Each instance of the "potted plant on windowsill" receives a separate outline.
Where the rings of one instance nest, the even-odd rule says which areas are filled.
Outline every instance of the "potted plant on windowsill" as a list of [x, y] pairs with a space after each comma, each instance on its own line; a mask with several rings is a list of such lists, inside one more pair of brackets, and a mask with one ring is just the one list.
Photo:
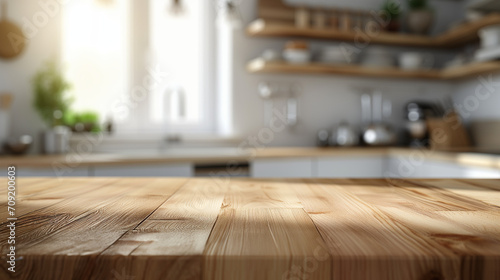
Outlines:
[[408, 0], [409, 10], [407, 17], [407, 25], [410, 32], [414, 34], [418, 34], [422, 35], [424, 34], [428, 34], [434, 22], [434, 12], [431, 7], [428, 6], [427, 0]]
[[72, 132], [79, 133], [96, 133], [101, 132], [101, 130], [98, 113], [90, 111], [80, 112], [76, 112], [70, 111], [64, 115], [64, 124], [70, 128]]
[[382, 7], [381, 14], [382, 18], [384, 18], [386, 22], [385, 25], [385, 30], [391, 32], [398, 32], [400, 29], [401, 24], [399, 19], [401, 14], [400, 4], [394, 0], [386, 0], [383, 5]]
[[63, 116], [69, 109], [73, 99], [67, 96], [67, 92], [71, 85], [65, 79], [59, 69], [54, 62], [50, 62], [33, 77], [33, 85], [34, 99], [33, 103], [34, 107], [39, 114], [41, 118], [46, 124], [47, 128], [43, 133], [43, 152], [48, 154], [63, 153], [68, 151], [69, 145], [69, 139], [71, 132], [68, 127], [63, 125]]

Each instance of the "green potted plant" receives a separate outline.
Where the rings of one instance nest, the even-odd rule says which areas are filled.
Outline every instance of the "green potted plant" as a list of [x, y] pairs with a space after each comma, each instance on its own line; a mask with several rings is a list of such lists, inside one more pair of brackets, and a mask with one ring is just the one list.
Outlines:
[[57, 153], [62, 153], [68, 151], [70, 133], [69, 129], [63, 125], [63, 116], [69, 109], [72, 102], [72, 98], [68, 97], [67, 92], [71, 86], [63, 76], [60, 70], [54, 62], [49, 62], [38, 72], [35, 75], [32, 82], [34, 95], [33, 105], [43, 121], [46, 123], [47, 127], [43, 134], [43, 151], [50, 154]]
[[400, 23], [400, 19], [401, 11], [400, 4], [398, 1], [394, 0], [386, 0], [383, 5], [382, 8], [381, 12], [382, 18], [386, 19], [386, 23], [385, 30], [386, 30], [390, 32], [398, 32], [400, 29], [401, 24]]
[[427, 0], [408, 0], [408, 4], [409, 10], [407, 17], [407, 22], [408, 30], [412, 33], [417, 34], [421, 34], [421, 35], [429, 33], [434, 21], [434, 13], [433, 9], [429, 7]]
[[99, 117], [98, 113], [90, 111], [82, 112], [79, 113], [70, 111], [64, 115], [64, 119], [63, 121], [65, 125], [71, 128], [73, 132], [100, 132], [101, 128], [99, 124]]

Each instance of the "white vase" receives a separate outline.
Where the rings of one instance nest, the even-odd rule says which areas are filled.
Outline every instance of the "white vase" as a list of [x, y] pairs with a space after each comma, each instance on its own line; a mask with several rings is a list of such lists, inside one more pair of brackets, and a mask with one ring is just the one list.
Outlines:
[[414, 10], [409, 12], [407, 18], [407, 23], [410, 33], [423, 35], [428, 34], [434, 22], [434, 11], [427, 9], [423, 9], [421, 10]]
[[48, 130], [43, 133], [43, 152], [46, 154], [58, 154], [65, 153], [69, 151], [69, 142], [71, 134], [71, 130], [65, 126], [57, 126]]

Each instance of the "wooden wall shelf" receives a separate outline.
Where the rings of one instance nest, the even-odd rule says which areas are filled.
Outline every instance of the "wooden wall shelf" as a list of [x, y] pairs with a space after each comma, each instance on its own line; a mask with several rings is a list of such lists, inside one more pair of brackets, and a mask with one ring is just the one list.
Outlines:
[[[424, 47], [435, 48], [448, 48], [459, 47], [465, 44], [476, 41], [478, 38], [477, 31], [484, 27], [495, 24], [500, 24], [500, 14], [496, 13], [487, 16], [480, 20], [462, 24], [438, 36], [424, 36], [396, 33], [382, 32], [376, 35], [369, 37], [372, 44], [381, 44], [399, 46]], [[261, 37], [298, 37], [314, 39], [336, 40], [353, 42], [359, 39], [359, 35], [354, 32], [350, 32], [338, 30], [326, 29], [304, 28], [297, 28], [291, 23], [259, 19], [249, 25], [247, 31], [250, 36]]]
[[369, 68], [357, 65], [331, 65], [318, 63], [300, 64], [292, 64], [284, 62], [267, 62], [261, 59], [257, 59], [250, 62], [247, 67], [248, 71], [252, 73], [285, 73], [308, 74], [323, 74], [344, 75], [368, 77], [379, 78], [393, 78], [416, 79], [451, 80], [463, 79], [494, 72], [500, 72], [500, 62], [489, 62], [475, 63], [458, 67], [442, 70], [429, 70], [407, 71], [396, 68]]

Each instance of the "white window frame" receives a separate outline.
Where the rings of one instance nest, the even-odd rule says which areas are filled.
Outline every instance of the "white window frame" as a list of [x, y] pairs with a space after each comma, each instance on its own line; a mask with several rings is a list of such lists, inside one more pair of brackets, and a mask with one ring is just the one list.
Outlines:
[[[150, 103], [149, 99], [144, 100], [130, 106], [131, 112], [126, 120], [118, 124], [117, 133], [127, 135], [140, 133], [154, 136], [159, 135], [163, 136], [175, 134], [176, 135], [183, 135], [187, 134], [196, 135], [215, 135], [217, 130], [216, 119], [216, 96], [215, 92], [216, 82], [216, 36], [216, 9], [211, 1], [200, 1], [200, 5], [204, 5], [203, 31], [205, 43], [203, 47], [204, 53], [202, 56], [204, 60], [202, 70], [203, 88], [207, 90], [202, 95], [201, 103], [203, 108], [201, 123], [195, 124], [186, 124], [152, 123], [149, 112], [150, 108]], [[133, 88], [138, 85], [142, 85], [144, 77], [149, 76], [148, 71], [156, 68], [155, 64], [151, 65], [147, 60], [147, 55], [150, 49], [149, 47], [150, 35], [149, 10], [150, 0], [138, 1], [131, 0], [132, 7], [131, 22], [130, 30], [131, 34], [131, 72], [130, 83], [128, 87], [130, 91], [128, 95], [132, 95]], [[164, 9], [166, 14], [169, 1], [165, 0], [166, 9]], [[131, 100], [135, 99], [131, 96], [129, 96]]]

